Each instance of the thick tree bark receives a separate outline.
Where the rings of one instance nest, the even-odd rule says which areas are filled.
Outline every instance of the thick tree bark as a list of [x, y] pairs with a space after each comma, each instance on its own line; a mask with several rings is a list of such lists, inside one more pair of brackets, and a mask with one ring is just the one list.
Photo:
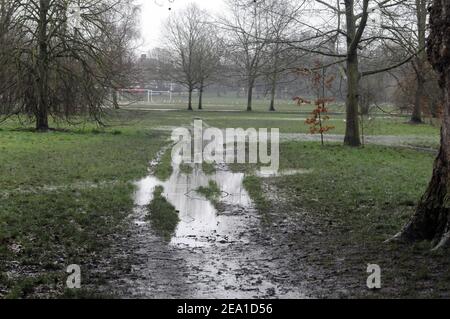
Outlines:
[[49, 106], [48, 97], [48, 81], [49, 79], [48, 74], [49, 64], [48, 49], [47, 34], [48, 22], [49, 0], [40, 0], [38, 30], [39, 53], [38, 54], [38, 80], [37, 104], [35, 113], [36, 121], [36, 129], [39, 131], [49, 131], [48, 118], [48, 110]]
[[348, 90], [346, 104], [346, 126], [345, 145], [357, 147], [361, 145], [360, 135], [359, 120], [359, 80], [360, 78], [358, 68], [358, 61], [356, 56], [354, 57], [349, 57], [347, 65], [348, 75]]
[[450, 193], [449, 189], [450, 155], [450, 48], [450, 2], [447, 0], [434, 0], [431, 11], [431, 32], [428, 44], [428, 51], [429, 59], [431, 63], [440, 76], [440, 83], [445, 93], [444, 104], [444, 116], [441, 135], [441, 146], [440, 151], [435, 163], [432, 179], [425, 194], [422, 198], [412, 219], [401, 233], [396, 237], [398, 238], [410, 241], [423, 240], [432, 240], [436, 248], [450, 245]]
[[358, 31], [356, 26], [354, 12], [354, 0], [345, 0], [346, 11], [347, 31], [347, 76], [348, 90], [346, 102], [346, 122], [345, 145], [356, 147], [361, 146], [359, 123], [359, 89], [360, 77], [358, 55], [358, 42], [367, 21], [367, 16], [362, 17]]

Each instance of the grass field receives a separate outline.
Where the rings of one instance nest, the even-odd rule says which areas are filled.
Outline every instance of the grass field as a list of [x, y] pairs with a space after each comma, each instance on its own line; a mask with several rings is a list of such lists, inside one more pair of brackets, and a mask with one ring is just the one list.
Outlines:
[[[64, 293], [63, 282], [67, 263], [91, 264], [107, 254], [110, 246], [126, 225], [124, 221], [132, 209], [133, 181], [146, 175], [148, 163], [167, 142], [171, 127], [189, 125], [196, 118], [204, 119], [209, 125], [222, 128], [231, 127], [280, 128], [282, 133], [305, 133], [309, 131], [304, 121], [307, 111], [299, 114], [299, 107], [286, 105], [280, 108], [281, 112], [271, 113], [263, 111], [262, 104], [253, 113], [237, 112], [243, 107], [232, 105], [206, 106], [208, 111], [187, 112], [181, 109], [181, 105], [173, 106], [174, 111], [158, 111], [163, 105], [134, 107], [114, 112], [107, 117], [107, 127], [99, 128], [92, 124], [69, 125], [60, 123], [51, 123], [59, 131], [43, 134], [33, 133], [31, 123], [23, 125], [13, 118], [0, 126], [0, 297], [15, 298], [41, 296], [55, 297]], [[398, 231], [412, 213], [413, 207], [423, 192], [431, 173], [433, 154], [391, 147], [373, 146], [354, 150], [333, 143], [323, 148], [314, 142], [284, 142], [281, 147], [281, 167], [288, 169], [312, 169], [310, 174], [280, 177], [274, 181], [279, 191], [290, 194], [293, 205], [312, 212], [318, 219], [336, 221], [347, 228], [346, 236], [336, 236], [336, 243], [360, 242], [368, 245], [381, 242]], [[426, 136], [438, 141], [439, 130], [437, 126], [407, 124], [407, 117], [387, 118], [379, 117], [374, 119], [366, 129], [367, 135]], [[251, 195], [262, 210], [269, 209], [270, 204], [263, 194], [261, 178], [246, 178], [246, 186], [253, 191]], [[334, 134], [343, 134], [345, 126], [343, 114], [331, 115]], [[160, 175], [170, 175], [170, 167], [163, 168]]]
[[[186, 103], [160, 104], [156, 103], [152, 104], [142, 103], [124, 106], [124, 109], [153, 113], [151, 116], [159, 126], [175, 126], [188, 120], [200, 118], [206, 121], [211, 125], [219, 128], [230, 127], [280, 128], [281, 133], [309, 133], [309, 128], [305, 123], [314, 107], [310, 105], [297, 106], [293, 101], [285, 100], [278, 101], [277, 112], [268, 112], [268, 99], [255, 100], [252, 112], [245, 112], [245, 99], [206, 97], [203, 111], [186, 111]], [[439, 136], [439, 123], [435, 120], [426, 119], [427, 122], [431, 122], [435, 125], [410, 125], [408, 114], [400, 114], [390, 106], [383, 106], [384, 114], [380, 109], [376, 109], [368, 116], [364, 116], [364, 130], [366, 135], [435, 136]], [[341, 104], [329, 105], [330, 117], [329, 125], [336, 127], [329, 134], [345, 134], [345, 107]]]
[[70, 131], [39, 134], [24, 129], [16, 130], [18, 126], [11, 122], [0, 131], [0, 271], [0, 295], [13, 298], [26, 297], [34, 292], [32, 288], [37, 286], [46, 287], [42, 294], [51, 296], [62, 291], [62, 278], [68, 261], [85, 265], [106, 254], [113, 237], [120, 233], [120, 229], [125, 226], [124, 221], [133, 207], [132, 194], [134, 190], [132, 182], [146, 174], [148, 164], [165, 143], [167, 136], [144, 126], [112, 128], [100, 131], [91, 127], [74, 127]]

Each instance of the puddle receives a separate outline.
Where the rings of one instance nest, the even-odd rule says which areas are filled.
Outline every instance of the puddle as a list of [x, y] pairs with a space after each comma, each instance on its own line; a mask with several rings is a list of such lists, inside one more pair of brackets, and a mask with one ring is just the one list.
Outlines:
[[[173, 175], [165, 182], [153, 176], [149, 176], [135, 183], [137, 187], [134, 197], [135, 209], [132, 217], [134, 221], [133, 234], [127, 242], [135, 253], [131, 274], [124, 276], [116, 285], [116, 289], [124, 289], [124, 296], [136, 298], [274, 298], [306, 298], [301, 287], [294, 287], [289, 284], [290, 273], [286, 266], [280, 265], [282, 250], [273, 246], [272, 237], [266, 234], [261, 225], [261, 219], [243, 185], [245, 175], [241, 173], [233, 173], [225, 166], [219, 166], [214, 174], [208, 175], [203, 172], [201, 165], [193, 166], [192, 173], [181, 172], [179, 165], [173, 164]], [[152, 202], [155, 189], [160, 186], [164, 187], [163, 197], [172, 204], [179, 213], [180, 221], [173, 236], [169, 242], [158, 236], [146, 218], [148, 205]], [[201, 187], [208, 187], [210, 181], [216, 182], [221, 192], [216, 204], [196, 192]]]
[[264, 178], [281, 177], [286, 176], [301, 175], [310, 174], [314, 171], [313, 170], [305, 169], [295, 169], [291, 170], [273, 171], [257, 171], [256, 175], [259, 177]]
[[[136, 183], [137, 188], [134, 200], [137, 219], [135, 223], [139, 225], [145, 225], [146, 206], [152, 202], [155, 188], [161, 185], [164, 189], [163, 196], [172, 204], [179, 213], [180, 222], [170, 243], [172, 246], [203, 247], [219, 242], [224, 244], [236, 240], [233, 235], [239, 227], [231, 218], [223, 217], [241, 209], [247, 208], [252, 205], [249, 195], [243, 186], [244, 174], [220, 170], [212, 175], [205, 174], [199, 164], [194, 167], [192, 173], [186, 174], [181, 171], [179, 165], [173, 164], [173, 175], [166, 181], [162, 181], [153, 176], [149, 176]], [[216, 182], [222, 192], [220, 200], [221, 204], [232, 209], [228, 214], [219, 214], [214, 204], [196, 192], [201, 187], [207, 187], [210, 181]]]

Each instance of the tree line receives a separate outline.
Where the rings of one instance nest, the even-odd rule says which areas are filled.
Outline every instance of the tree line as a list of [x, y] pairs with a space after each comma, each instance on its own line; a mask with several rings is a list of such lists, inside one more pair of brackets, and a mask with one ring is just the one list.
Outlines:
[[[391, 81], [405, 90], [396, 94], [404, 97], [397, 100], [397, 104], [412, 111], [411, 122], [422, 123], [422, 113], [433, 102], [433, 112], [437, 108], [435, 99], [426, 95], [426, 87], [437, 88], [437, 81], [427, 60], [425, 48], [428, 29], [428, 0], [349, 0], [345, 1], [299, 0], [226, 0], [227, 11], [213, 17], [193, 4], [174, 14], [168, 20], [162, 33], [164, 41], [156, 56], [157, 66], [147, 72], [157, 73], [159, 78], [176, 82], [185, 86], [189, 93], [188, 109], [192, 111], [192, 92], [196, 89], [203, 93], [205, 86], [222, 81], [226, 78], [234, 78], [245, 86], [247, 97], [246, 111], [252, 111], [255, 86], [259, 81], [266, 84], [270, 98], [269, 111], [276, 111], [275, 98], [279, 81], [308, 67], [312, 72], [319, 65], [329, 73], [334, 73], [339, 80], [336, 85], [345, 101], [347, 118], [345, 144], [352, 146], [361, 146], [359, 116], [367, 111], [364, 105], [370, 92], [365, 92], [364, 87], [371, 83], [371, 79], [383, 74], [391, 75]], [[414, 101], [409, 100], [410, 87], [414, 87]], [[199, 108], [202, 109], [202, 94], [200, 94]]]
[[0, 59], [2, 67], [0, 71], [0, 115], [3, 120], [13, 115], [25, 115], [35, 122], [38, 131], [49, 131], [49, 118], [62, 119], [69, 121], [79, 115], [83, 115], [101, 123], [106, 101], [111, 98], [111, 91], [130, 79], [133, 60], [132, 44], [137, 34], [136, 20], [138, 7], [132, 0], [35, 0], [0, 0]]

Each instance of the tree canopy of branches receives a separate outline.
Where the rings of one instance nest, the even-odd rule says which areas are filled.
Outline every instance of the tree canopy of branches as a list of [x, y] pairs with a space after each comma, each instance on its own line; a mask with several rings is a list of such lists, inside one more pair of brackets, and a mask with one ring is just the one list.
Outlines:
[[5, 23], [7, 32], [2, 36], [2, 40], [7, 42], [6, 48], [2, 44], [1, 59], [6, 61], [8, 83], [5, 89], [2, 83], [2, 98], [10, 102], [3, 105], [2, 114], [7, 117], [16, 114], [25, 114], [35, 120], [37, 131], [49, 131], [49, 118], [69, 120], [75, 115], [86, 114], [98, 123], [102, 123], [101, 116], [105, 109], [105, 101], [110, 97], [110, 88], [114, 88], [122, 77], [123, 68], [117, 66], [118, 61], [123, 62], [125, 48], [129, 39], [135, 31], [133, 18], [137, 9], [133, 0], [106, 0], [102, 1], [92, 0], [12, 0], [2, 2], [2, 26], [4, 10], [11, 13]]
[[207, 13], [194, 4], [190, 4], [183, 10], [171, 16], [166, 23], [164, 34], [166, 38], [164, 50], [169, 56], [169, 60], [161, 66], [160, 71], [164, 77], [185, 86], [188, 90], [189, 98], [188, 109], [193, 110], [192, 100], [193, 98], [193, 92], [197, 87], [200, 93], [199, 108], [202, 109], [202, 95], [204, 88], [215, 73], [219, 67], [222, 47], [219, 43], [219, 39], [214, 31], [215, 26], [210, 22]]
[[[389, 71], [410, 61], [418, 52], [410, 53], [400, 57], [391, 54], [392, 60], [387, 63], [385, 56], [382, 67], [373, 65], [380, 59], [372, 53], [386, 46], [393, 47], [397, 44], [389, 33], [389, 29], [383, 27], [384, 15], [388, 13], [386, 9], [395, 7], [409, 0], [356, 0], [334, 1], [310, 0], [308, 1], [299, 1], [305, 4], [304, 12], [309, 11], [309, 18], [312, 14], [321, 17], [310, 21], [299, 16], [295, 19], [298, 26], [297, 37], [283, 40], [283, 42], [299, 50], [315, 55], [320, 55], [330, 58], [329, 62], [324, 64], [324, 68], [335, 64], [344, 65], [341, 67], [346, 86], [346, 123], [345, 144], [351, 146], [361, 146], [359, 119], [360, 85], [361, 78], [367, 76]], [[360, 62], [364, 57], [364, 63]]]
[[228, 43], [231, 58], [235, 67], [235, 71], [243, 78], [246, 83], [247, 95], [247, 110], [252, 111], [253, 92], [257, 78], [263, 74], [262, 70], [265, 63], [265, 54], [271, 29], [266, 18], [267, 8], [264, 1], [254, 1], [253, 3], [245, 0], [231, 0], [227, 2], [230, 10], [230, 17], [223, 17], [221, 22], [227, 34]]

